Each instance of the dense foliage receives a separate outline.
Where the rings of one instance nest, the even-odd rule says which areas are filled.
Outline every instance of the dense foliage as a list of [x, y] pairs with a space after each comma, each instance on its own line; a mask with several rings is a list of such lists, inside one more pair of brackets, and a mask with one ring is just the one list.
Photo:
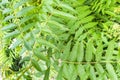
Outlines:
[[0, 66], [3, 78], [3, 80], [53, 80], [51, 79], [60, 80], [119, 80], [120, 78], [120, 24], [120, 0], [1, 0], [0, 5], [0, 29], [1, 27], [0, 34]]

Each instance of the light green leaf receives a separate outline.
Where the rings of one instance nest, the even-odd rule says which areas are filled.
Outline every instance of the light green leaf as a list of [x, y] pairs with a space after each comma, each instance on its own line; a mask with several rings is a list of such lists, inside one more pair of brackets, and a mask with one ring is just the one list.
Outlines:
[[96, 74], [94, 69], [93, 66], [90, 66], [90, 76], [91, 80], [96, 80]]
[[92, 21], [94, 18], [93, 16], [90, 16], [86, 17], [80, 20], [79, 23], [82, 24]]
[[56, 80], [64, 80], [62, 79], [63, 73], [63, 68], [61, 67], [58, 73]]
[[93, 27], [97, 25], [97, 22], [90, 22], [86, 24], [83, 26], [81, 26], [85, 29], [88, 29]]
[[58, 22], [50, 20], [49, 22], [48, 20], [48, 24], [51, 24], [57, 26], [55, 27], [61, 30], [68, 31], [69, 29], [64, 26], [66, 25], [61, 24]]
[[39, 67], [38, 61], [37, 61], [34, 59], [32, 59], [31, 62], [33, 67], [37, 70], [41, 72], [42, 71], [40, 65]]
[[18, 17], [26, 15], [27, 13], [32, 11], [32, 10], [36, 8], [33, 6], [27, 6], [29, 7], [22, 8], [22, 10], [17, 13], [17, 15]]
[[102, 42], [99, 42], [98, 47], [97, 46], [95, 57], [96, 55], [96, 61], [100, 61], [102, 57], [103, 47], [103, 46]]
[[88, 76], [88, 75], [85, 70], [84, 65], [79, 64], [75, 67], [77, 67], [78, 75], [80, 76], [80, 80], [86, 80]]
[[84, 56], [84, 45], [82, 40], [78, 45], [78, 49], [77, 56], [77, 61], [79, 61], [79, 62], [83, 60]]
[[108, 47], [106, 53], [105, 57], [106, 55], [106, 59], [108, 62], [111, 58], [112, 59], [113, 52], [114, 50], [114, 44], [115, 46], [114, 42], [115, 43], [113, 39], [112, 42], [111, 40], [108, 44]]
[[68, 79], [69, 80], [70, 78], [70, 73], [68, 71], [68, 66], [69, 65], [65, 64], [63, 66], [63, 74], [64, 78]]
[[66, 9], [72, 12], [76, 13], [76, 11], [70, 6], [67, 4], [61, 3], [59, 4], [61, 8], [62, 7], [64, 9]]
[[23, 6], [21, 5], [30, 1], [33, 1], [31, 0], [21, 0], [14, 5], [14, 9], [19, 8], [17, 7]]
[[32, 14], [30, 15], [29, 15], [25, 17], [20, 20], [20, 24], [22, 24], [31, 19], [35, 17], [36, 15], [35, 13], [34, 15]]
[[77, 41], [73, 47], [71, 53], [70, 51], [69, 60], [72, 61], [76, 61], [78, 48], [79, 42]]
[[62, 60], [67, 60], [69, 56], [71, 45], [71, 40], [70, 40], [65, 47], [64, 52], [63, 50]]
[[92, 59], [92, 51], [91, 47], [93, 44], [92, 40], [89, 40], [87, 44], [86, 52], [85, 57], [86, 62], [87, 61], [91, 61]]
[[21, 31], [16, 30], [12, 32], [5, 35], [4, 38], [11, 38], [21, 33], [19, 32]]
[[24, 45], [27, 50], [32, 50], [32, 48], [29, 42], [24, 40]]
[[12, 15], [6, 17], [5, 18], [3, 21], [5, 21], [5, 22], [9, 20], [14, 18], [14, 16]]
[[76, 39], [82, 34], [83, 30], [83, 28], [81, 26], [76, 33], [75, 35], [75, 39]]
[[44, 55], [42, 54], [44, 53], [39, 52], [41, 51], [35, 50], [34, 53], [35, 56], [42, 60], [47, 61], [48, 61], [48, 58]]
[[32, 29], [32, 27], [37, 23], [32, 22], [34, 23], [31, 23], [23, 27], [22, 31], [24, 32], [30, 29]]
[[[105, 71], [102, 66], [102, 65], [98, 63], [94, 65], [96, 66], [95, 67], [98, 73], [101, 77], [103, 77], [104, 80], [107, 80], [107, 76], [103, 73], [105, 73]], [[105, 75], [102, 75], [103, 74]]]
[[41, 39], [37, 39], [39, 43], [50, 47], [58, 50], [58, 48], [53, 44], [45, 40]]
[[117, 74], [116, 74], [113, 66], [109, 63], [108, 64], [107, 62], [106, 67], [107, 70], [111, 80], [118, 80]]
[[5, 8], [3, 11], [3, 14], [7, 14], [11, 12], [13, 10], [9, 8]]
[[22, 40], [20, 39], [16, 39], [16, 41], [11, 44], [13, 45], [9, 48], [14, 49], [22, 43]]
[[62, 12], [63, 11], [54, 10], [53, 13], [53, 15], [56, 15], [62, 17], [60, 16], [71, 19], [75, 19], [77, 18], [72, 15], [68, 13]]
[[8, 24], [8, 25], [3, 27], [2, 29], [3, 31], [7, 30], [14, 29], [17, 25], [13, 23], [12, 23]]

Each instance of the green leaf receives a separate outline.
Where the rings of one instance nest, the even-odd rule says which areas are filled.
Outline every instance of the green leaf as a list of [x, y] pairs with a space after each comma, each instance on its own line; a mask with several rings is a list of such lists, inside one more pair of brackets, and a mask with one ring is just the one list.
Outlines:
[[68, 5], [69, 4], [60, 3], [59, 6], [62, 7], [62, 8], [75, 13], [77, 12], [73, 9], [74, 8]]
[[11, 12], [13, 10], [9, 8], [5, 8], [3, 11], [3, 14], [7, 14]]
[[19, 62], [22, 63], [26, 61], [30, 61], [30, 56], [26, 56]]
[[116, 74], [114, 69], [112, 65], [109, 63], [107, 63], [106, 66], [106, 68], [110, 77], [111, 80], [118, 80], [117, 74]]
[[54, 10], [53, 13], [53, 15], [61, 16], [67, 18], [71, 19], [75, 19], [77, 18], [72, 15], [68, 13], [63, 12], [58, 10]]
[[81, 27], [83, 27], [83, 29], [88, 29], [93, 27], [97, 25], [97, 22], [90, 22], [88, 23]]
[[36, 15], [35, 13], [34, 15], [32, 14], [27, 16], [26, 16], [20, 20], [20, 24], [22, 24], [29, 20], [34, 18]]
[[12, 15], [6, 17], [5, 18], [3, 21], [5, 21], [5, 22], [14, 18], [14, 16]]
[[22, 40], [20, 39], [16, 39], [16, 41], [11, 44], [13, 45], [9, 48], [14, 49], [22, 43]]
[[71, 40], [70, 40], [65, 47], [64, 52], [63, 50], [62, 60], [67, 60], [69, 56], [71, 45]]
[[50, 67], [47, 67], [49, 68], [45, 71], [45, 75], [43, 80], [49, 80], [50, 71]]
[[91, 61], [92, 59], [92, 51], [91, 46], [93, 45], [92, 40], [89, 40], [87, 44], [86, 52], [85, 57], [86, 62], [87, 61]]
[[79, 62], [83, 60], [84, 56], [84, 45], [82, 40], [78, 45], [78, 49], [77, 56], [77, 61], [79, 61]]
[[93, 16], [90, 16], [86, 17], [80, 20], [79, 23], [82, 24], [92, 21], [94, 18]]
[[42, 71], [40, 65], [39, 67], [38, 61], [37, 61], [34, 59], [32, 59], [31, 62], [33, 67], [37, 70], [41, 72]]
[[44, 55], [42, 55], [44, 54], [37, 50], [34, 50], [34, 55], [40, 59], [47, 62], [48, 60], [48, 58]]
[[99, 42], [98, 44], [98, 48], [97, 46], [95, 57], [96, 55], [96, 61], [100, 61], [102, 57], [103, 47], [103, 46], [102, 42]]
[[[98, 63], [94, 65], [96, 66], [95, 67], [98, 73], [103, 79], [103, 80], [107, 80], [107, 76], [103, 73], [105, 73], [105, 71], [102, 66], [102, 65]], [[105, 75], [102, 75], [103, 74]]]
[[82, 34], [83, 30], [83, 28], [81, 26], [75, 34], [75, 39], [76, 39]]
[[75, 45], [73, 47], [71, 53], [70, 51], [69, 60], [72, 61], [76, 61], [77, 56], [78, 46], [79, 42], [77, 41]]
[[78, 14], [78, 18], [81, 19], [85, 18], [85, 17], [91, 13], [91, 11], [89, 10], [84, 11], [78, 12], [82, 14]]
[[111, 58], [112, 60], [113, 50], [114, 52], [114, 47], [115, 43], [113, 39], [112, 42], [111, 40], [108, 44], [107, 52], [106, 50], [106, 54], [105, 57], [106, 55], [106, 59], [108, 62]]
[[62, 78], [63, 74], [63, 70], [62, 67], [61, 67], [58, 73], [56, 80], [64, 80]]
[[29, 7], [22, 8], [22, 10], [17, 13], [17, 15], [18, 17], [26, 15], [27, 13], [32, 11], [32, 10], [36, 8], [33, 6], [27, 6]]
[[17, 30], [14, 31], [5, 35], [4, 38], [11, 38], [21, 33]]
[[55, 27], [61, 30], [68, 31], [70, 29], [66, 28], [65, 27], [63, 24], [61, 24], [58, 22], [50, 20], [49, 22], [48, 20], [48, 24], [51, 24], [57, 26]]
[[80, 80], [87, 80], [88, 74], [86, 73], [84, 65], [79, 64], [75, 67], [77, 67], [78, 75], [80, 76]]
[[39, 43], [50, 47], [58, 50], [58, 48], [53, 44], [43, 39], [37, 39]]
[[70, 78], [70, 73], [68, 71], [68, 66], [69, 65], [65, 64], [63, 66], [63, 74], [64, 78], [68, 79], [69, 80]]
[[90, 76], [91, 80], [96, 80], [96, 74], [94, 69], [93, 66], [90, 66]]
[[24, 45], [26, 49], [31, 51], [32, 49], [32, 48], [29, 42], [24, 40]]
[[28, 24], [27, 26], [26, 24], [22, 30], [22, 32], [24, 32], [30, 29], [32, 29], [32, 28], [36, 23], [33, 22], [33, 23]]
[[14, 29], [17, 25], [13, 23], [12, 23], [8, 24], [8, 25], [3, 27], [2, 29], [3, 31], [7, 30]]
[[14, 5], [14, 9], [19, 8], [17, 7], [23, 6], [21, 5], [30, 1], [33, 1], [31, 0], [21, 0]]

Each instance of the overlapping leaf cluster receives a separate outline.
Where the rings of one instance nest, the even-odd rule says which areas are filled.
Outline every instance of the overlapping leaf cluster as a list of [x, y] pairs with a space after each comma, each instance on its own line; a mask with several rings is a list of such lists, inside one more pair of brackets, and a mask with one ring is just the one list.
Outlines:
[[[24, 79], [30, 79], [30, 80], [34, 79], [36, 80], [40, 78], [45, 80], [49, 80], [51, 75], [53, 71], [55, 71], [54, 75], [58, 73], [54, 78], [57, 80], [89, 80], [87, 79], [94, 80], [105, 80], [109, 79], [114, 80], [120, 80], [120, 73], [119, 57], [120, 59], [119, 52], [119, 38], [120, 40], [119, 33], [119, 18], [120, 20], [119, 14], [115, 14], [114, 8], [118, 6], [120, 3], [119, 1], [111, 0], [53, 0], [12, 0], [10, 1], [6, 0], [2, 0], [1, 5], [0, 3], [2, 15], [2, 30], [4, 33], [4, 46], [2, 54], [6, 54], [6, 58], [5, 63], [3, 70], [4, 77], [10, 79], [17, 79], [15, 80]], [[10, 60], [6, 62], [7, 58]], [[9, 66], [8, 63], [6, 63], [9, 62]]]

